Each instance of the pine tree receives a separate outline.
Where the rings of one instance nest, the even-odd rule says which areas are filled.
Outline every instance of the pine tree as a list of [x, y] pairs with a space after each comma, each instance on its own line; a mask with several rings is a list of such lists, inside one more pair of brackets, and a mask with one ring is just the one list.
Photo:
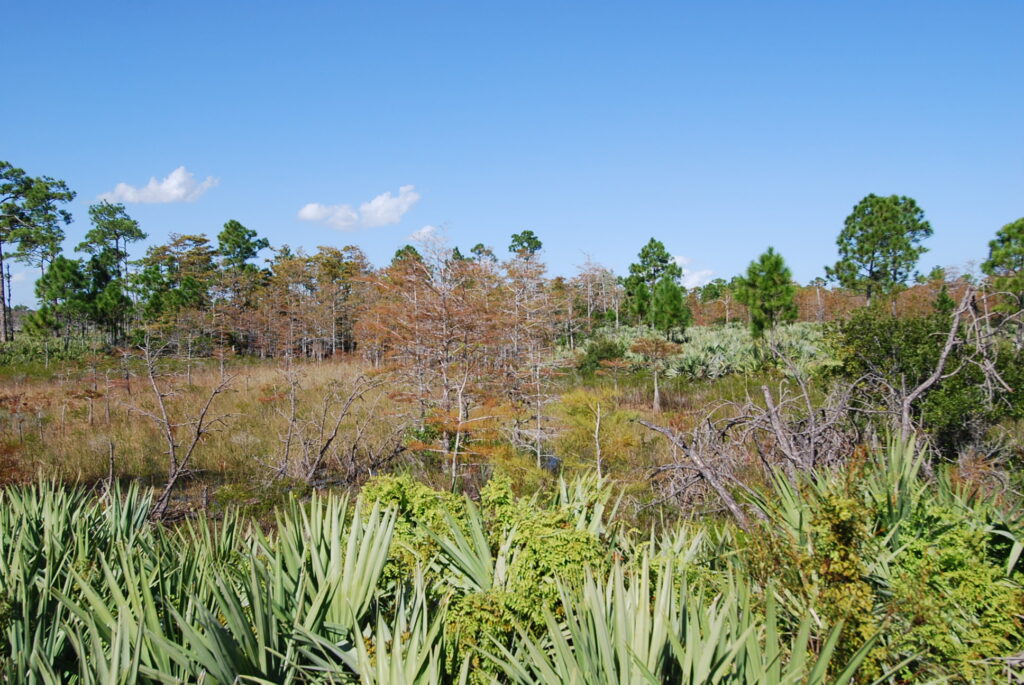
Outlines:
[[513, 255], [520, 255], [526, 258], [531, 258], [542, 249], [542, 242], [532, 230], [525, 230], [520, 233], [512, 235], [509, 250]]
[[624, 282], [628, 294], [631, 294], [640, 281], [646, 284], [649, 292], [653, 290], [658, 282], [665, 276], [677, 281], [682, 277], [682, 270], [667, 250], [661, 241], [651, 238], [638, 254], [638, 261], [629, 266], [630, 275], [626, 277]]
[[[74, 199], [75, 193], [62, 181], [48, 177], [32, 177], [5, 161], [0, 161], [0, 342], [12, 340], [14, 335], [13, 322], [8, 306], [5, 273], [9, 276], [9, 270], [5, 269], [5, 259], [9, 258], [36, 266], [43, 270], [58, 253], [64, 235], [62, 227], [71, 221], [71, 214], [59, 206]], [[4, 254], [7, 246], [14, 247], [13, 254]]]
[[88, 282], [80, 261], [57, 256], [51, 263], [45, 272], [35, 284], [35, 294], [42, 304], [34, 322], [37, 333], [45, 328], [55, 332], [63, 330], [65, 341], [69, 338], [71, 326], [86, 319], [89, 313]]
[[666, 277], [676, 283], [682, 275], [682, 270], [669, 253], [662, 242], [652, 238], [638, 253], [638, 261], [629, 266], [629, 275], [622, 280], [627, 299], [626, 308], [634, 317], [637, 324], [651, 324], [652, 298], [659, 282]]
[[645, 282], [641, 281], [634, 286], [634, 290], [630, 295], [627, 304], [627, 308], [635, 324], [640, 325], [644, 325], [648, 322], [651, 310], [651, 302], [652, 296]]
[[223, 229], [218, 235], [218, 243], [217, 252], [220, 256], [223, 264], [226, 269], [238, 271], [254, 271], [257, 267], [248, 261], [256, 257], [260, 250], [269, 248], [269, 241], [265, 238], [257, 238], [257, 232], [247, 228], [236, 220], [230, 220], [224, 224]]
[[857, 204], [847, 218], [838, 238], [839, 260], [835, 265], [825, 268], [827, 276], [844, 287], [865, 294], [869, 305], [875, 296], [891, 294], [906, 283], [916, 265], [920, 255], [928, 250], [919, 244], [933, 232], [922, 211], [912, 198], [893, 195], [885, 197], [869, 194]]
[[794, 321], [798, 312], [794, 301], [795, 291], [791, 273], [782, 257], [771, 247], [749, 266], [745, 276], [740, 278], [737, 299], [749, 308], [752, 335], [756, 338], [762, 338], [767, 330], [770, 334], [778, 324]]
[[148, 235], [141, 230], [138, 222], [130, 217], [122, 204], [113, 204], [106, 201], [89, 207], [89, 213], [93, 228], [86, 233], [85, 239], [75, 249], [96, 256], [115, 269], [117, 279], [122, 279], [127, 276], [128, 243], [144, 240]]
[[682, 331], [691, 321], [692, 315], [685, 302], [683, 289], [667, 274], [662, 276], [655, 287], [651, 304], [653, 326], [668, 337], [673, 330]]
[[1024, 307], [1024, 217], [1004, 225], [989, 244], [989, 257], [982, 265], [983, 272], [992, 278], [992, 286], [998, 291], [1009, 293], [1017, 299], [1016, 308]]

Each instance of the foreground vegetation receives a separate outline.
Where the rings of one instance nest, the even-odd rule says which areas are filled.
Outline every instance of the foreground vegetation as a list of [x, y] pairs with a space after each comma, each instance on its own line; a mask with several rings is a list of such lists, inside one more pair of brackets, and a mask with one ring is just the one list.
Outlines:
[[886, 681], [1006, 682], [1023, 639], [1024, 590], [1019, 584], [1022, 520], [999, 496], [967, 487], [950, 467], [924, 475], [926, 453], [910, 443], [872, 451], [846, 471], [774, 477], [770, 485], [745, 496], [754, 520], [749, 531], [714, 519], [683, 520], [642, 530], [632, 529], [615, 515], [618, 496], [608, 484], [590, 476], [560, 485], [547, 495], [517, 498], [503, 478], [490, 481], [477, 502], [392, 475], [371, 480], [357, 500], [331, 495], [289, 500], [266, 530], [235, 513], [166, 527], [149, 523], [151, 499], [134, 486], [100, 493], [44, 484], [10, 488], [0, 493], [0, 582], [3, 672], [9, 682], [116, 682], [613, 683], [829, 683]]

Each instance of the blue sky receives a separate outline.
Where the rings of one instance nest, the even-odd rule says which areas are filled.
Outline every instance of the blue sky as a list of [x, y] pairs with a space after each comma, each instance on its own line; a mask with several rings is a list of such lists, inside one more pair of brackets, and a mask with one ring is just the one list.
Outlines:
[[[658, 237], [673, 254], [688, 259], [691, 279], [734, 275], [770, 244], [785, 256], [799, 281], [809, 281], [835, 259], [835, 238], [852, 206], [867, 193], [911, 195], [919, 202], [936, 231], [920, 266], [959, 265], [984, 257], [988, 240], [999, 227], [1024, 213], [1024, 2], [781, 2], [566, 3], [336, 2], [14, 3], [4, 9], [5, 72], [0, 122], [0, 157], [33, 173], [64, 178], [78, 193], [68, 247], [85, 232], [86, 207], [102, 194], [133, 201], [127, 207], [157, 243], [171, 232], [216, 234], [227, 219], [237, 219], [277, 244], [304, 246], [358, 244], [379, 265], [423, 226], [442, 227], [451, 242], [466, 249], [479, 241], [504, 251], [511, 233], [529, 228], [541, 236], [552, 272], [570, 275], [586, 256], [622, 272], [648, 237]], [[16, 277], [16, 302], [32, 302], [28, 272]], [[139, 192], [154, 177], [158, 187]]]

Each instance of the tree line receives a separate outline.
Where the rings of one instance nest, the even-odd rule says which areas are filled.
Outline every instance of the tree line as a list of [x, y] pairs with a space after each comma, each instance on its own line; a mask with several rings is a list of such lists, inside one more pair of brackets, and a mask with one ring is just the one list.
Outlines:
[[[541, 332], [546, 345], [556, 340], [572, 347], [597, 326], [644, 325], [671, 340], [681, 340], [686, 328], [714, 308], [717, 320], [744, 320], [757, 338], [798, 317], [800, 299], [815, 298], [818, 320], [825, 318], [826, 281], [870, 303], [892, 299], [912, 283], [943, 280], [941, 268], [923, 276], [915, 271], [932, 229], [918, 203], [909, 197], [868, 195], [853, 208], [837, 238], [838, 260], [806, 288], [796, 285], [783, 257], [770, 246], [735, 279], [718, 279], [688, 291], [682, 284], [683, 270], [662, 242], [651, 237], [624, 277], [588, 260], [573, 278], [549, 277], [539, 256], [544, 244], [529, 229], [511, 237], [508, 259], [500, 260], [492, 248], [478, 243], [466, 253], [439, 243], [399, 248], [389, 265], [375, 269], [357, 246], [323, 246], [311, 254], [285, 245], [278, 247], [234, 219], [226, 222], [214, 241], [204, 234], [171, 234], [167, 242], [149, 247], [141, 258], [131, 259], [130, 247], [149, 237], [122, 205], [104, 201], [88, 207], [90, 228], [71, 256], [63, 252], [64, 230], [72, 218], [66, 207], [76, 196], [63, 180], [31, 175], [7, 162], [0, 162], [0, 342], [13, 340], [15, 329], [10, 303], [11, 260], [40, 270], [34, 290], [39, 304], [23, 321], [24, 334], [67, 342], [74, 337], [101, 334], [111, 347], [130, 343], [145, 331], [163, 331], [183, 347], [264, 356], [294, 355], [320, 357], [358, 348], [378, 361], [400, 347], [393, 338], [431, 335], [430, 327], [414, 322], [397, 332], [411, 312], [428, 316], [423, 297], [438, 297], [446, 317], [467, 308], [462, 325], [473, 331], [512, 331], [511, 349], [523, 349], [523, 326]], [[981, 267], [993, 287], [1024, 302], [1024, 218], [1000, 228]], [[272, 255], [260, 266], [255, 260], [268, 249]], [[505, 321], [501, 316], [524, 317], [530, 321]], [[482, 320], [497, 316], [490, 329]]]

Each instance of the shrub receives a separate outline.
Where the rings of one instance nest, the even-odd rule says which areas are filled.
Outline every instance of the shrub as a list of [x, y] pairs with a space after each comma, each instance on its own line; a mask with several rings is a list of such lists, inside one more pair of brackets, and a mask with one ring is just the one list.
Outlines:
[[929, 502], [911, 518], [901, 538], [903, 546], [891, 569], [891, 598], [888, 609], [893, 617], [889, 650], [902, 657], [916, 655], [914, 662], [917, 668], [938, 676], [952, 674], [962, 682], [980, 682], [997, 675], [999, 671], [991, 664], [981, 663], [983, 659], [1015, 653], [1020, 649], [1024, 635], [1018, 616], [1024, 611], [1024, 592], [1019, 585], [1007, 579], [1003, 569], [988, 557], [988, 532], [961, 511]]
[[620, 342], [606, 337], [596, 337], [588, 342], [584, 349], [584, 353], [577, 364], [577, 370], [586, 375], [590, 375], [596, 372], [601, 366], [601, 362], [620, 359], [625, 355], [626, 346]]
[[[867, 399], [878, 407], [886, 406], [889, 387], [913, 389], [927, 379], [936, 368], [950, 325], [949, 316], [941, 313], [910, 317], [896, 317], [879, 307], [860, 309], [847, 321], [831, 329], [830, 338], [838, 357], [837, 373], [849, 380], [869, 374], [881, 381], [866, 387]], [[958, 370], [955, 375], [940, 380], [919, 401], [913, 411], [942, 454], [950, 458], [965, 447], [982, 439], [987, 429], [1002, 418], [1020, 416], [1024, 408], [1024, 392], [1018, 391], [999, 395], [991, 402], [986, 394], [983, 371], [967, 360], [975, 351], [968, 345], [954, 349], [946, 365], [947, 372]], [[996, 345], [999, 352], [996, 368], [1005, 379], [1024, 380], [1019, 357], [1004, 340]]]

